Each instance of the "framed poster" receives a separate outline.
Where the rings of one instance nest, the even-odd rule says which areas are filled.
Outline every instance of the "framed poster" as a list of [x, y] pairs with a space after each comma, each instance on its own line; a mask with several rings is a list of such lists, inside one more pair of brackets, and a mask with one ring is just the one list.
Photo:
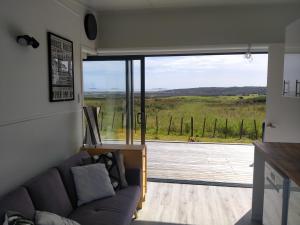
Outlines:
[[74, 100], [74, 81], [73, 58], [73, 42], [50, 32], [48, 32], [48, 47], [49, 69], [49, 90], [50, 102], [65, 101], [70, 101]]

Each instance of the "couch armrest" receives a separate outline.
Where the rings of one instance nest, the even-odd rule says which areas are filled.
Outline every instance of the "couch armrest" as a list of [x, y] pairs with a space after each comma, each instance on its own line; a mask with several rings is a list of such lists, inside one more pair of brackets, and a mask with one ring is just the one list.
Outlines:
[[129, 168], [131, 169], [126, 169], [125, 173], [127, 182], [128, 182], [128, 185], [136, 185], [141, 186], [141, 182], [140, 169], [136, 168]]

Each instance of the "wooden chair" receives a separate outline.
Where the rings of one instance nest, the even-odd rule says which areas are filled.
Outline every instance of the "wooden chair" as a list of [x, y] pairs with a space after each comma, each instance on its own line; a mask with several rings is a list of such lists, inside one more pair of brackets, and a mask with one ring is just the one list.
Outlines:
[[84, 106], [83, 108], [87, 123], [86, 129], [85, 133], [84, 144], [91, 145], [95, 145], [102, 144], [100, 132], [98, 122], [98, 116], [100, 112], [100, 107], [88, 106]]

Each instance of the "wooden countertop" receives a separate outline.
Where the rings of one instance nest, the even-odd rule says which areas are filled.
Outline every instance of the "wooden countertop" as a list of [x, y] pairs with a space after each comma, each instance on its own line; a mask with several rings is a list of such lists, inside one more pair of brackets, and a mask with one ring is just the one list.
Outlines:
[[259, 141], [255, 141], [254, 144], [257, 150], [259, 150], [264, 156], [266, 161], [273, 165], [274, 166], [296, 183], [296, 184], [300, 186], [300, 143], [267, 143], [265, 142], [263, 143]]

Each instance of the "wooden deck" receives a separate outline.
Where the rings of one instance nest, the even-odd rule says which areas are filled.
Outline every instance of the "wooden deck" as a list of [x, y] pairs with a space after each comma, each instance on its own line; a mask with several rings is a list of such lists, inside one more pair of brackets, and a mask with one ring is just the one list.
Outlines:
[[139, 211], [137, 220], [130, 225], [176, 225], [183, 224], [190, 225], [194, 224], [201, 225], [257, 225], [251, 221], [251, 198], [252, 188], [221, 187], [200, 185], [174, 184], [148, 182], [148, 191], [143, 209]]
[[251, 145], [212, 144], [185, 143], [147, 142], [148, 156], [148, 178], [172, 179], [177, 180], [205, 181], [212, 182], [219, 182], [245, 184], [252, 184], [253, 171], [254, 147], [255, 146]]

